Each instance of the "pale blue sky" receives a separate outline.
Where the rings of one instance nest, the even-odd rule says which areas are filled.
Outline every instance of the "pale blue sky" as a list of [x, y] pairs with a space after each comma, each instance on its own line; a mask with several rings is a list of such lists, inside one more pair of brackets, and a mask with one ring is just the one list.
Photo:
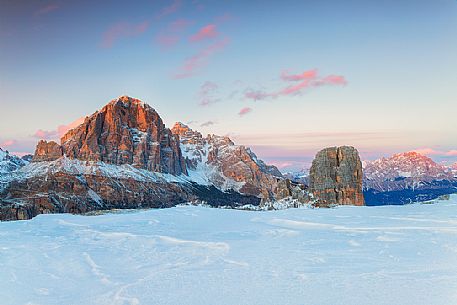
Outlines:
[[[37, 139], [34, 135], [37, 130], [51, 131], [78, 118], [92, 113], [114, 98], [125, 94], [140, 98], [155, 108], [169, 127], [176, 121], [193, 122], [190, 126], [205, 133], [229, 134], [239, 143], [253, 146], [260, 156], [281, 166], [298, 167], [311, 158], [318, 149], [327, 146], [345, 144], [356, 146], [366, 159], [408, 150], [427, 148], [430, 156], [438, 160], [455, 160], [452, 151], [457, 148], [457, 0], [413, 1], [249, 1], [137, 1], [135, 5], [119, 1], [74, 1], [1, 1], [0, 13], [0, 143], [9, 144], [7, 149], [18, 152], [32, 152]], [[328, 75], [341, 75], [348, 84], [307, 87], [296, 94], [286, 94], [255, 101], [246, 97], [246, 92], [257, 91], [270, 94], [278, 92], [291, 84], [279, 78], [283, 71], [297, 75], [316, 68], [320, 79]], [[201, 86], [208, 82], [214, 86], [209, 99], [216, 102], [201, 107]], [[186, 78], [175, 79], [191, 56], [197, 63]], [[214, 30], [194, 41], [190, 38], [210, 24]], [[251, 108], [250, 112], [242, 116], [237, 113], [243, 108]]]

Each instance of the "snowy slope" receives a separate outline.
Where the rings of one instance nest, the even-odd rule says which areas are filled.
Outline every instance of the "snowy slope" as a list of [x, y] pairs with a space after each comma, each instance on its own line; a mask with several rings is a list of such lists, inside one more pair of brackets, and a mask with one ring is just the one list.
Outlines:
[[417, 204], [404, 206], [368, 207], [340, 207], [333, 209], [292, 209], [281, 211], [257, 212], [217, 209], [190, 206], [88, 217], [65, 214], [57, 215], [41, 215], [29, 221], [0, 223], [0, 304], [11, 305], [21, 304], [72, 305], [192, 304], [247, 304], [392, 305], [454, 305], [457, 297], [457, 196], [452, 196], [450, 201], [441, 201], [435, 204]]
[[20, 158], [16, 156], [11, 154], [7, 151], [5, 151], [0, 148], [0, 191], [2, 191], [11, 180], [15, 172], [21, 168], [29, 163], [29, 156], [24, 158]]
[[452, 174], [453, 172], [454, 177], [457, 177], [457, 162], [453, 164], [452, 164], [450, 168], [451, 168]]
[[193, 130], [183, 123], [177, 122], [172, 129], [172, 133], [179, 136], [181, 152], [186, 162], [188, 173], [191, 180], [200, 184], [207, 185], [213, 185], [219, 189], [224, 191], [232, 189], [238, 192], [243, 192], [243, 186], [248, 190], [250, 185], [260, 189], [265, 188], [272, 191], [276, 185], [277, 178], [283, 177], [280, 171], [274, 166], [268, 165], [260, 159], [248, 148], [241, 145], [236, 145], [228, 136], [208, 135], [204, 138], [201, 133]]
[[9, 173], [16, 170], [25, 165], [28, 164], [28, 161], [11, 154], [7, 151], [5, 151], [0, 148], [0, 175], [2, 174]]
[[310, 168], [308, 167], [306, 167], [298, 171], [294, 171], [282, 173], [284, 177], [289, 179], [292, 181], [300, 183], [307, 185], [309, 185], [309, 172]]

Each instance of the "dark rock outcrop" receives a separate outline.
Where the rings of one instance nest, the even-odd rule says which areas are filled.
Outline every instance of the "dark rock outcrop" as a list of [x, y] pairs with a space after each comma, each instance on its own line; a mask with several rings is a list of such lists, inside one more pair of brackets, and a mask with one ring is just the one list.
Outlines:
[[309, 179], [310, 181], [309, 190], [314, 196], [317, 201], [316, 204], [319, 206], [327, 206], [336, 204], [343, 205], [356, 205], [360, 206], [365, 204], [362, 188], [362, 182], [363, 178], [362, 169], [362, 164], [359, 157], [358, 152], [354, 147], [346, 146], [340, 147], [332, 147], [324, 149], [318, 152], [312, 164]]
[[74, 174], [61, 171], [51, 175], [47, 175], [45, 180], [42, 176], [33, 177], [23, 181], [12, 181], [7, 190], [7, 194], [4, 199], [0, 199], [0, 221], [30, 219], [40, 214], [55, 213], [66, 213], [81, 214], [98, 210], [121, 209], [156, 208], [164, 208], [187, 202], [202, 202], [214, 206], [228, 205], [233, 207], [246, 204], [259, 205], [260, 199], [256, 197], [243, 195], [235, 192], [225, 193], [211, 186], [204, 186], [193, 183], [179, 183], [163, 181], [158, 182], [153, 180], [137, 180], [129, 178], [119, 178], [88, 174]]

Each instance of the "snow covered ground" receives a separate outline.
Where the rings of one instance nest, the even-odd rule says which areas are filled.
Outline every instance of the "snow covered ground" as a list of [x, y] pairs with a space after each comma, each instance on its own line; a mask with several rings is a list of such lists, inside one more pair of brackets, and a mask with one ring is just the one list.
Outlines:
[[115, 305], [152, 304], [313, 304], [339, 304], [364, 305], [371, 304], [432, 305], [457, 304], [457, 196], [453, 195], [449, 201], [440, 201], [435, 204], [418, 204], [402, 206], [364, 207], [340, 207], [332, 209], [293, 209], [278, 211], [246, 211], [187, 206], [165, 209], [96, 216], [41, 215], [30, 221], [0, 223], [0, 303], [4, 305], [17, 304], [41, 305], [106, 304]]

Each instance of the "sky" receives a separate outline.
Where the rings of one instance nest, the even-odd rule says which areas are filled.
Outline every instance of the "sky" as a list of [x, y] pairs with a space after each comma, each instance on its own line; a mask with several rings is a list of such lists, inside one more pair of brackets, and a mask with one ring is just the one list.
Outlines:
[[42, 1], [0, 0], [0, 147], [18, 154], [32, 153], [39, 139], [58, 139], [67, 130], [118, 96], [127, 95], [141, 99], [156, 109], [168, 127], [180, 121], [205, 134], [229, 135], [236, 143], [251, 147], [260, 157], [284, 170], [295, 170], [308, 166], [317, 151], [327, 146], [352, 145], [358, 149], [363, 159], [371, 159], [411, 150], [422, 152], [437, 161], [449, 163], [457, 161], [457, 0], [377, 0], [225, 1], [183, 0], [153, 1]]

